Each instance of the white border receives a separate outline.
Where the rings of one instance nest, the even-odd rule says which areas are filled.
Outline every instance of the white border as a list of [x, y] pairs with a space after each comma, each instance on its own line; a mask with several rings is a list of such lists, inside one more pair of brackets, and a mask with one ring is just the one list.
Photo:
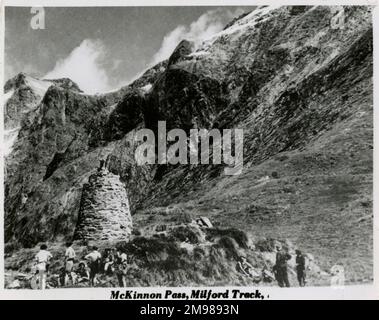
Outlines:
[[[0, 151], [0, 237], [0, 298], [2, 298], [2, 291], [4, 287], [4, 228], [4, 166], [3, 155]], [[0, 104], [1, 108], [0, 113], [0, 144], [3, 145], [4, 136], [3, 132], [4, 128], [3, 97], [3, 91], [5, 82], [4, 79], [4, 34], [5, 28], [4, 13], [4, 9], [3, 2], [4, 1], [0, 0], [0, 81]]]
[[[377, 0], [361, 0], [349, 1], [327, 0], [310, 1], [301, 0], [293, 1], [281, 0], [279, 4], [286, 5], [364, 5], [377, 6], [373, 9], [374, 51], [374, 171], [373, 177], [374, 247], [374, 285], [360, 285], [346, 286], [340, 289], [329, 287], [281, 288], [273, 287], [260, 287], [260, 291], [265, 295], [269, 294], [271, 299], [305, 300], [310, 299], [379, 299], [379, 256], [379, 242], [378, 233], [379, 229], [378, 208], [375, 197], [377, 193], [377, 181], [379, 181], [379, 173], [377, 169], [377, 164], [379, 160], [379, 152], [376, 148], [379, 136], [378, 128], [379, 122], [378, 106], [379, 94], [378, 78], [379, 74], [378, 42], [379, 38], [379, 12]], [[23, 6], [27, 7], [38, 6], [53, 7], [104, 6], [108, 7], [115, 6], [157, 6], [157, 1], [147, 0], [69, 0], [1, 0], [0, 11], [0, 63], [1, 83], [4, 83], [4, 6]], [[36, 290], [4, 290], [4, 255], [0, 253], [0, 299], [10, 300], [17, 299], [72, 299], [85, 300], [90, 299], [109, 300], [111, 291], [117, 288], [84, 288], [47, 290], [43, 292]], [[261, 1], [257, 0], [253, 1], [197, 0], [188, 1], [170, 0], [160, 0], [158, 6], [237, 6], [241, 5], [248, 6], [278, 4], [279, 1]], [[4, 163], [0, 160], [0, 252], [3, 252], [3, 197], [4, 193], [3, 182]], [[193, 288], [184, 287], [176, 288], [148, 287], [150, 288], [129, 288], [141, 292], [164, 292], [169, 289], [175, 292], [185, 292], [190, 293]], [[204, 287], [200, 289], [211, 289], [215, 291], [223, 291], [227, 289], [239, 289], [245, 291], [251, 291], [257, 289], [252, 287]], [[0, 143], [3, 143], [3, 112], [0, 112]], [[0, 86], [1, 98], [3, 94], [3, 85]], [[124, 291], [128, 288], [120, 288], [119, 290]]]
[[277, 1], [273, 0], [195, 0], [188, 1], [184, 0], [162, 0], [158, 1], [150, 0], [3, 0], [6, 6], [23, 6], [30, 7], [35, 6], [58, 7], [67, 7], [86, 6], [90, 7], [99, 6], [104, 6], [108, 7], [117, 6], [179, 6], [245, 6], [268, 5], [319, 5], [374, 5], [378, 4], [378, 0], [352, 0], [348, 1], [344, 0], [281, 0]]

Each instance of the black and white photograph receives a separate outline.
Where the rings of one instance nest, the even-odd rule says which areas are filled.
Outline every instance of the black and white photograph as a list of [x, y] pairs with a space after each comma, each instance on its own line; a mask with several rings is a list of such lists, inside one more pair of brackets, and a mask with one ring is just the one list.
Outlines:
[[221, 5], [123, 6], [55, 6], [13, 6], [10, 1], [3, 9], [4, 42], [3, 53], [3, 130], [1, 148], [3, 171], [3, 272], [4, 290], [44, 292], [58, 289], [180, 287], [192, 288], [243, 287], [309, 290], [314, 287], [343, 288], [374, 285], [374, 240], [373, 177], [374, 155], [373, 5], [283, 5], [254, 5]]

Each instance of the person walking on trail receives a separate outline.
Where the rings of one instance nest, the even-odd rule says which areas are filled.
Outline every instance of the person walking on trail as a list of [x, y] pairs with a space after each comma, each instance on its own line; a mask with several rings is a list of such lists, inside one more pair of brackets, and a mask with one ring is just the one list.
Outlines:
[[291, 254], [290, 256], [287, 252], [282, 249], [281, 245], [277, 245], [276, 247], [277, 251], [276, 258], [276, 262], [274, 268], [274, 272], [277, 280], [280, 287], [290, 287], [290, 284], [288, 278], [288, 268], [287, 261], [291, 259]]
[[51, 258], [52, 258], [52, 254], [47, 250], [47, 246], [43, 243], [40, 247], [40, 250], [35, 257], [37, 271], [38, 273], [39, 282], [39, 286], [41, 290], [45, 290], [46, 287], [47, 267]]
[[296, 256], [296, 265], [297, 277], [299, 284], [301, 287], [305, 286], [306, 282], [305, 277], [306, 279], [305, 266], [305, 258], [301, 251], [299, 250], [295, 250]]
[[126, 282], [128, 270], [128, 265], [127, 260], [124, 260], [118, 267], [117, 274], [118, 282], [120, 287], [126, 287]]
[[85, 256], [85, 259], [89, 262], [90, 274], [90, 284], [91, 286], [95, 286], [97, 282], [97, 274], [99, 273], [100, 265], [101, 255], [96, 246], [93, 246], [92, 250], [89, 254]]
[[118, 280], [119, 286], [121, 287], [125, 287], [126, 285], [126, 276], [128, 267], [127, 262], [127, 255], [119, 249], [118, 249], [115, 256], [115, 269]]
[[73, 285], [75, 284], [75, 278], [73, 270], [74, 266], [74, 262], [76, 255], [74, 250], [72, 247], [72, 242], [68, 242], [66, 243], [65, 260], [65, 271], [64, 286], [66, 286], [68, 282], [68, 280], [70, 277]]
[[104, 258], [103, 269], [104, 273], [109, 276], [113, 274], [114, 269], [114, 265], [115, 259], [112, 249], [109, 248], [105, 250], [105, 253], [103, 257]]
[[125, 261], [127, 261], [127, 257], [126, 253], [121, 250], [122, 249], [117, 249], [115, 257], [116, 263], [120, 264], [121, 263]]

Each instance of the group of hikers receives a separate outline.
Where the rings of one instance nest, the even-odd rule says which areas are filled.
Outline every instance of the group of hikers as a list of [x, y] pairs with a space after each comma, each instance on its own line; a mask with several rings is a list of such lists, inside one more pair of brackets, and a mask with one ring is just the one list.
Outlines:
[[[65, 287], [70, 284], [74, 286], [80, 284], [86, 284], [90, 286], [96, 286], [99, 282], [97, 278], [98, 274], [102, 273], [110, 276], [116, 273], [118, 280], [118, 285], [125, 288], [128, 270], [131, 264], [131, 260], [127, 256], [121, 249], [105, 249], [103, 256], [96, 246], [92, 246], [89, 253], [85, 255], [76, 267], [77, 256], [71, 242], [67, 242], [64, 258], [64, 264], [59, 275], [59, 282], [60, 286]], [[276, 247], [276, 261], [271, 273], [267, 267], [264, 267], [261, 273], [257, 272], [244, 256], [239, 257], [237, 267], [242, 274], [253, 279], [253, 282], [258, 283], [262, 281], [267, 282], [277, 281], [280, 287], [290, 287], [288, 276], [288, 262], [292, 257], [279, 243]], [[36, 267], [33, 287], [42, 289], [46, 289], [46, 280], [52, 258], [52, 254], [47, 250], [47, 246], [44, 243], [35, 257]], [[300, 286], [305, 286], [306, 282], [305, 263], [305, 258], [300, 250], [296, 250], [296, 268], [297, 278]]]
[[[242, 256], [239, 259], [237, 266], [240, 272], [249, 277], [253, 279], [253, 282], [258, 283], [262, 281], [267, 282], [277, 281], [280, 287], [290, 287], [288, 276], [288, 262], [291, 258], [291, 256], [286, 249], [285, 251], [279, 243], [276, 246], [277, 253], [276, 254], [276, 260], [275, 264], [272, 269], [273, 273], [271, 273], [267, 267], [264, 267], [260, 273], [256, 271], [252, 265], [247, 261], [246, 257]], [[301, 287], [305, 286], [306, 282], [306, 268], [305, 257], [300, 250], [295, 250], [296, 256], [296, 269], [297, 279]]]
[[[128, 261], [126, 253], [119, 249], [105, 249], [105, 251], [102, 255], [96, 246], [92, 246], [89, 253], [85, 255], [76, 267], [75, 263], [77, 260], [77, 256], [71, 242], [67, 242], [64, 258], [64, 264], [59, 275], [59, 282], [60, 286], [65, 287], [70, 284], [74, 286], [82, 283], [87, 284], [90, 286], [96, 286], [99, 282], [97, 278], [98, 274], [102, 273], [108, 275], [116, 274], [117, 276], [120, 287], [126, 287], [126, 275], [130, 261]], [[32, 280], [32, 287], [44, 290], [46, 287], [46, 279], [53, 256], [47, 249], [47, 247], [44, 243], [35, 257], [35, 276]]]

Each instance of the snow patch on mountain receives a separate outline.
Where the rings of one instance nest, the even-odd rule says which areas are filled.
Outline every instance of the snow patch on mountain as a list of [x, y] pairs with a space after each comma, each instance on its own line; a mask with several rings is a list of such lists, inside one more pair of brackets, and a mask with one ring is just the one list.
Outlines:
[[14, 93], [14, 89], [9, 90], [8, 92], [4, 93], [3, 102], [4, 100], [4, 107], [8, 101], [12, 96]]
[[253, 11], [249, 14], [239, 20], [237, 20], [234, 24], [218, 33], [215, 34], [209, 38], [204, 40], [202, 48], [205, 48], [210, 46], [218, 39], [224, 36], [231, 35], [238, 33], [245, 32], [247, 28], [253, 28], [258, 22], [262, 22], [270, 18], [271, 16], [269, 13], [281, 7], [280, 5], [270, 5], [272, 6], [267, 6], [259, 8]]
[[5, 156], [9, 155], [12, 151], [13, 150], [13, 146], [17, 138], [20, 127], [16, 127], [8, 130], [4, 130], [4, 140], [2, 148], [1, 146], [2, 152], [2, 154]]
[[149, 83], [144, 86], [139, 89], [143, 91], [141, 92], [147, 93], [151, 90], [152, 86], [152, 85], [153, 84]]
[[199, 51], [194, 52], [188, 55], [190, 57], [199, 57], [211, 54], [208, 52], [203, 50], [199, 50]]
[[42, 98], [44, 98], [43, 97], [50, 86], [55, 84], [51, 81], [45, 80], [39, 80], [34, 78], [30, 76], [26, 76], [26, 80], [25, 78], [26, 83], [34, 92], [36, 94]]

